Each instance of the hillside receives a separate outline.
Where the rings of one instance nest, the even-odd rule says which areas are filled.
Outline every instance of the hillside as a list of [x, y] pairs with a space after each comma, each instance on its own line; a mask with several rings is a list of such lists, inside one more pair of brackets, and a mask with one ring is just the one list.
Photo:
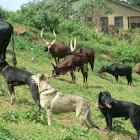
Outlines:
[[[86, 47], [92, 47], [96, 52], [96, 57], [94, 70], [93, 74], [89, 66], [89, 72], [88, 85], [84, 86], [81, 72], [76, 72], [76, 78], [77, 84], [72, 84], [70, 75], [60, 76], [56, 78], [51, 78], [51, 85], [56, 89], [62, 92], [80, 96], [84, 97], [90, 101], [91, 105], [91, 113], [93, 120], [100, 126], [100, 130], [95, 129], [91, 129], [88, 131], [84, 131], [76, 120], [75, 113], [55, 114], [53, 116], [53, 126], [47, 126], [46, 116], [44, 110], [38, 110], [33, 101], [29, 90], [27, 86], [21, 86], [15, 87], [16, 103], [12, 107], [10, 104], [10, 96], [8, 91], [7, 86], [2, 76], [0, 76], [0, 139], [15, 140], [81, 140], [129, 140], [136, 137], [136, 133], [134, 129], [129, 120], [124, 121], [124, 118], [118, 118], [113, 120], [113, 131], [108, 135], [104, 129], [106, 125], [105, 120], [103, 116], [100, 112], [98, 108], [98, 95], [100, 91], [110, 91], [113, 97], [119, 100], [130, 101], [139, 104], [140, 96], [140, 80], [139, 76], [133, 72], [133, 86], [127, 86], [125, 77], [119, 77], [119, 81], [117, 84], [114, 77], [108, 74], [104, 74], [102, 79], [97, 72], [104, 65], [111, 64], [116, 61], [121, 63], [120, 58], [112, 57], [115, 53], [115, 48], [112, 44], [112, 42], [117, 42], [117, 38], [108, 38], [108, 40], [111, 40], [111, 45], [104, 44], [94, 39], [90, 41], [84, 41], [82, 42], [79, 37], [77, 40], [77, 46], [79, 47], [86, 44]], [[17, 67], [19, 67], [35, 74], [40, 73], [48, 73], [51, 77], [52, 70], [52, 66], [51, 64], [53, 61], [52, 57], [47, 53], [42, 52], [44, 48], [44, 44], [39, 37], [41, 31], [30, 27], [26, 27], [28, 32], [24, 35], [19, 36], [15, 36], [15, 48], [17, 56], [18, 63]], [[70, 38], [64, 34], [58, 33], [58, 42], [63, 43], [68, 43]], [[12, 47], [10, 42], [7, 54], [7, 61], [12, 65], [11, 57], [10, 52]], [[101, 53], [109, 55], [112, 61], [107, 61], [99, 57]], [[53, 36], [51, 32], [49, 32], [45, 34], [46, 39], [52, 40]], [[130, 65], [134, 66], [134, 63], [130, 63]]]

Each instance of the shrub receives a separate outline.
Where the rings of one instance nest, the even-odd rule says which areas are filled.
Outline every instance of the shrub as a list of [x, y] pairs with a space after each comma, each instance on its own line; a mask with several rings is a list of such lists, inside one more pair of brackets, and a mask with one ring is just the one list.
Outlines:
[[108, 37], [103, 37], [101, 41], [100, 42], [100, 43], [110, 46], [112, 45], [112, 43], [111, 39], [107, 38]]
[[140, 50], [138, 46], [133, 46], [129, 44], [125, 43], [121, 43], [117, 45], [119, 46], [116, 47], [116, 51], [117, 55], [119, 58], [123, 63], [130, 62], [134, 62], [135, 63], [140, 61], [140, 56], [139, 52]]

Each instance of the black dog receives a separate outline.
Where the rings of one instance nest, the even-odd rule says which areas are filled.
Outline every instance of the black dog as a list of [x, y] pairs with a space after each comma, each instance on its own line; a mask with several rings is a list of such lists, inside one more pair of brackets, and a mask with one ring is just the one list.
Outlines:
[[15, 97], [14, 86], [23, 85], [27, 84], [28, 85], [29, 85], [30, 90], [32, 94], [32, 97], [38, 107], [40, 107], [39, 97], [38, 88], [37, 84], [35, 83], [34, 82], [31, 77], [33, 74], [29, 72], [19, 68], [11, 66], [4, 60], [1, 64], [0, 62], [0, 71], [2, 75], [3, 75], [8, 86], [9, 91], [11, 95], [11, 105], [13, 105], [15, 100]]
[[112, 118], [119, 117], [125, 117], [125, 120], [130, 118], [130, 120], [134, 128], [136, 129], [137, 133], [137, 140], [139, 140], [140, 130], [140, 106], [130, 102], [116, 100], [112, 98], [111, 97], [110, 93], [107, 91], [103, 91], [105, 92], [100, 92], [99, 94], [99, 98], [98, 102], [100, 111], [102, 112], [105, 117], [107, 125], [107, 128], [105, 129], [109, 130], [110, 133], [112, 129]]

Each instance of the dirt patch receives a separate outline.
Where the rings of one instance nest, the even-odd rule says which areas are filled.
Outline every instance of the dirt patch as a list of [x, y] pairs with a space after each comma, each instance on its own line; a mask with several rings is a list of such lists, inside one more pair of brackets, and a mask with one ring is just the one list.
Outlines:
[[18, 27], [14, 27], [14, 30], [15, 34], [20, 35], [25, 34], [27, 30], [26, 29], [26, 28], [20, 26]]

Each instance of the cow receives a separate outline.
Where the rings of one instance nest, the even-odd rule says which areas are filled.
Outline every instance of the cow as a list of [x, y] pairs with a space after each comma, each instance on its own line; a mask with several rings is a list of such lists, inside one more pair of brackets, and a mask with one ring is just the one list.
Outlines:
[[82, 48], [80, 49], [79, 49], [75, 52], [80, 53], [86, 57], [87, 57], [87, 63], [90, 63], [90, 65], [93, 73], [94, 63], [95, 57], [95, 53], [93, 49], [86, 48]]
[[54, 43], [56, 42], [56, 34], [54, 30], [53, 31], [53, 32], [55, 39], [50, 43], [46, 41], [43, 37], [44, 28], [43, 30], [42, 28], [41, 37], [44, 42], [45, 40], [46, 45], [44, 49], [44, 52], [49, 52], [54, 59], [55, 59], [55, 63], [57, 64], [59, 63], [59, 59], [62, 58], [63, 58], [67, 55], [75, 50], [76, 46], [76, 37], [74, 40], [74, 48], [72, 45], [73, 38], [70, 42], [70, 47], [66, 45], [62, 44], [58, 44]]
[[62, 63], [56, 65], [52, 64], [54, 69], [52, 72], [52, 76], [54, 77], [60, 75], [64, 75], [69, 72], [70, 72], [72, 79], [72, 83], [76, 84], [74, 83], [76, 83], [75, 79], [76, 79], [74, 72], [77, 69], [75, 68], [79, 68], [81, 70], [83, 77], [83, 83], [86, 84], [87, 82], [88, 75], [87, 64], [87, 58], [83, 55], [79, 53], [75, 53], [73, 54], [67, 55], [64, 59]]
[[6, 53], [7, 47], [10, 41], [11, 35], [12, 37], [13, 51], [13, 63], [15, 67], [17, 63], [16, 56], [14, 50], [14, 37], [13, 26], [10, 24], [4, 21], [0, 21], [0, 63], [4, 62], [6, 58]]
[[114, 75], [117, 82], [118, 80], [118, 76], [126, 76], [128, 84], [129, 85], [131, 86], [132, 82], [132, 67], [131, 66], [127, 66], [122, 64], [113, 63], [115, 64], [113, 64], [109, 66], [104, 66], [97, 72], [99, 73], [106, 72], [113, 75], [113, 77]]

